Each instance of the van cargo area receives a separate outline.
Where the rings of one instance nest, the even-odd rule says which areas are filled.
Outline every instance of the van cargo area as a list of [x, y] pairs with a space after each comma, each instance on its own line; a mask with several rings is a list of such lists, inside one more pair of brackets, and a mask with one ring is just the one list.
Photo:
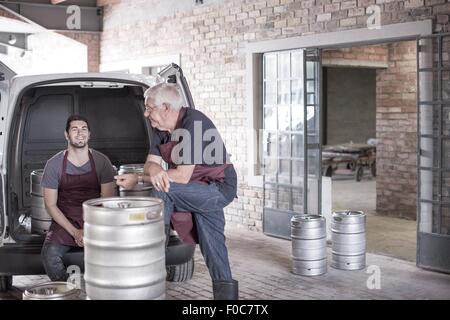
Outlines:
[[[144, 117], [144, 90], [158, 83], [176, 83], [182, 95], [186, 107], [194, 107], [187, 83], [180, 67], [175, 64], [170, 64], [153, 77], [142, 75], [95, 73], [51, 74], [16, 77], [6, 86], [0, 87], [1, 101], [0, 143], [3, 153], [0, 189], [3, 196], [0, 200], [3, 204], [0, 219], [0, 292], [8, 291], [12, 285], [12, 276], [17, 275], [34, 275], [45, 274], [42, 262], [41, 251], [47, 229], [51, 220], [45, 211], [40, 183], [43, 169], [49, 159], [59, 152], [68, 148], [64, 133], [69, 115], [78, 114], [88, 118], [90, 130], [89, 147], [106, 155], [117, 169], [124, 165], [145, 163], [147, 157], [151, 139], [152, 131], [149, 121]], [[182, 242], [175, 231], [171, 231], [165, 254], [167, 281], [183, 282], [191, 279], [194, 271], [194, 262], [193, 257], [196, 245]], [[83, 270], [84, 264], [84, 251], [74, 247], [62, 257], [66, 266], [77, 265]], [[152, 186], [148, 190], [148, 197]]]
[[89, 120], [91, 135], [89, 146], [105, 154], [117, 168], [124, 164], [137, 163], [144, 163], [148, 152], [150, 128], [143, 115], [144, 108], [143, 93], [144, 88], [138, 85], [128, 84], [91, 83], [87, 86], [85, 82], [79, 84], [71, 83], [59, 83], [29, 88], [23, 92], [14, 109], [10, 130], [7, 170], [10, 178], [6, 182], [8, 198], [7, 202], [9, 226], [9, 234], [16, 242], [37, 243], [42, 243], [44, 239], [43, 235], [32, 234], [29, 227], [31, 209], [30, 178], [31, 172], [38, 169], [43, 169], [47, 161], [58, 152], [67, 148], [67, 142], [64, 137], [66, 121], [71, 114], [81, 114]]

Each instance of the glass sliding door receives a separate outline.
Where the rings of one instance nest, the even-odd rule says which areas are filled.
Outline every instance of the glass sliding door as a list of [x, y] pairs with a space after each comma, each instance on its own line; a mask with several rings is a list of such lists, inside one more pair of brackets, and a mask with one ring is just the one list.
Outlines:
[[265, 53], [263, 57], [263, 151], [262, 171], [264, 178], [264, 195], [263, 230], [266, 234], [283, 238], [290, 238], [290, 218], [296, 214], [315, 214], [320, 213], [320, 143], [319, 116], [320, 98], [320, 52], [316, 50], [301, 50]]
[[420, 267], [450, 273], [450, 267], [450, 60], [449, 56], [450, 48], [450, 34], [439, 34], [428, 37], [420, 38], [417, 46], [418, 68], [418, 207], [418, 226], [417, 265]]

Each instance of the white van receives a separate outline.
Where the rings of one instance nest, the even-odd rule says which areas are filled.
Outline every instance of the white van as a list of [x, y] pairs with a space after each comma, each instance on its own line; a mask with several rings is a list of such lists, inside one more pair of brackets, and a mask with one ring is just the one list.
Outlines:
[[[147, 157], [151, 135], [151, 129], [148, 122], [143, 116], [144, 108], [143, 91], [155, 82], [169, 82], [178, 84], [184, 97], [186, 107], [193, 107], [190, 90], [179, 66], [172, 64], [161, 71], [157, 78], [139, 75], [100, 73], [56, 74], [17, 77], [12, 77], [13, 73], [8, 69], [4, 69], [0, 78], [0, 168], [1, 172], [0, 225], [0, 291], [5, 291], [11, 288], [13, 275], [45, 274], [40, 254], [44, 236], [33, 233], [24, 225], [31, 213], [30, 177], [31, 172], [38, 169], [43, 169], [48, 159], [68, 145], [63, 135], [67, 118], [72, 114], [81, 114], [88, 118], [91, 124], [91, 139], [88, 145], [105, 154], [117, 168], [122, 164], [143, 163]], [[172, 235], [166, 252], [167, 280], [172, 281], [184, 281], [190, 279], [193, 273], [193, 254], [196, 246], [185, 244]], [[67, 261], [83, 259], [83, 255], [79, 253], [67, 253]]]

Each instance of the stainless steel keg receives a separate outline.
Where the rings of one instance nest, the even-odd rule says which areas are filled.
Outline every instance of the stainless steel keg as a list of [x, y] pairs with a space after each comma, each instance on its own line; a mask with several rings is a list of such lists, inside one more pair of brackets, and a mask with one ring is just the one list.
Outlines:
[[88, 200], [83, 203], [84, 225], [85, 267], [85, 274], [86, 292], [89, 299], [131, 299], [135, 300], [154, 299], [165, 299], [165, 281], [166, 277], [165, 256], [165, 237], [163, 215], [163, 201], [157, 198], [143, 197], [113, 197]]
[[331, 265], [333, 268], [345, 270], [357, 270], [365, 268], [366, 262], [366, 238], [365, 229], [366, 215], [360, 211], [337, 211], [332, 214], [332, 222], [331, 226], [332, 236], [332, 260]]
[[37, 285], [25, 290], [22, 296], [23, 300], [76, 300], [80, 299], [81, 290], [79, 289], [73, 284], [69, 282], [48, 282]]
[[[144, 183], [142, 184], [138, 184], [133, 188], [129, 190], [126, 190], [120, 186], [119, 190], [120, 197], [137, 196], [147, 197], [151, 196], [152, 185], [149, 183]], [[121, 165], [118, 173], [119, 175], [131, 173], [139, 174], [143, 174], [144, 170], [144, 164], [128, 164], [126, 165]]]
[[32, 233], [45, 235], [45, 233], [49, 230], [52, 220], [45, 207], [43, 195], [43, 189], [41, 183], [44, 171], [43, 169], [32, 171], [31, 176], [31, 183], [30, 187], [31, 191], [31, 229]]
[[325, 218], [317, 215], [296, 215], [291, 220], [292, 255], [292, 272], [295, 274], [310, 276], [320, 275], [326, 273], [327, 269], [326, 231], [326, 223]]

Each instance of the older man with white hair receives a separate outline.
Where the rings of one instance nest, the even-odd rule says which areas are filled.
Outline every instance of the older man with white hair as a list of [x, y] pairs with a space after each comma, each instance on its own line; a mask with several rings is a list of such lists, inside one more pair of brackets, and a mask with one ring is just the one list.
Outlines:
[[[199, 245], [212, 279], [214, 299], [219, 300], [238, 300], [238, 282], [232, 278], [224, 232], [225, 221], [223, 208], [230, 204], [236, 196], [237, 184], [236, 172], [230, 161], [221, 137], [212, 121], [200, 111], [184, 107], [180, 93], [175, 84], [160, 84], [148, 89], [144, 94], [146, 107], [144, 115], [150, 122], [153, 129], [153, 133], [150, 150], [146, 162], [143, 176], [129, 175], [117, 176], [117, 184], [130, 189], [137, 183], [144, 181], [153, 183], [154, 189], [154, 194], [163, 200], [165, 206], [164, 210], [167, 238], [172, 212], [191, 212], [196, 225]], [[161, 165], [163, 159], [169, 164], [169, 168], [166, 172]]]

